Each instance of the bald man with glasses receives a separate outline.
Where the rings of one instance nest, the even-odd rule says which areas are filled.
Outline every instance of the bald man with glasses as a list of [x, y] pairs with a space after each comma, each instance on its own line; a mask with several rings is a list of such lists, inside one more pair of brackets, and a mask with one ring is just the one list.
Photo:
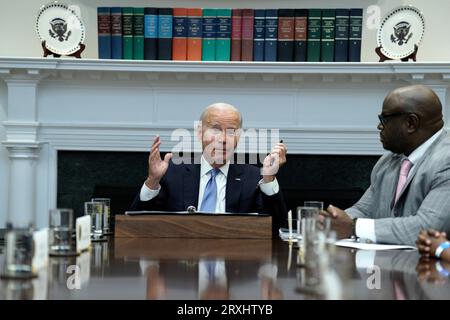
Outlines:
[[379, 119], [378, 129], [382, 146], [389, 152], [382, 156], [373, 168], [370, 186], [360, 200], [350, 208], [343, 210], [331, 205], [322, 214], [333, 218], [332, 225], [337, 231], [339, 238], [359, 238], [366, 241], [395, 244], [414, 244], [420, 231], [424, 229], [450, 231], [450, 141], [444, 126], [441, 103], [435, 92], [426, 86], [416, 85], [395, 89], [386, 96]]

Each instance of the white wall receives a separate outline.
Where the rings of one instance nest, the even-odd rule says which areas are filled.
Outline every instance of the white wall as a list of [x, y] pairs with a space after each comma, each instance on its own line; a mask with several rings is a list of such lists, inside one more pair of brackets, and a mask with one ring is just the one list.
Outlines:
[[[87, 31], [85, 43], [87, 47], [82, 56], [86, 58], [97, 58], [97, 25], [96, 6], [126, 6], [189, 7], [230, 7], [237, 8], [241, 7], [260, 8], [309, 8], [313, 7], [317, 8], [356, 7], [367, 9], [371, 4], [380, 6], [381, 17], [390, 10], [398, 5], [409, 4], [416, 6], [424, 13], [426, 26], [425, 35], [422, 45], [420, 46], [417, 59], [421, 61], [450, 61], [450, 43], [446, 32], [450, 26], [448, 15], [450, 11], [450, 1], [442, 0], [380, 0], [376, 1], [362, 0], [319, 1], [309, 0], [283, 0], [279, 1], [267, 0], [230, 0], [226, 1], [214, 0], [188, 0], [184, 1], [164, 0], [155, 1], [131, 0], [77, 0], [65, 1], [60, 2], [79, 6]], [[51, 1], [41, 0], [0, 0], [0, 46], [0, 56], [33, 57], [42, 57], [42, 50], [34, 29], [35, 18], [40, 7]], [[378, 61], [378, 57], [374, 51], [376, 44], [376, 29], [370, 29], [365, 25], [363, 31], [362, 54], [362, 61], [373, 62]], [[365, 21], [369, 21], [366, 14]]]

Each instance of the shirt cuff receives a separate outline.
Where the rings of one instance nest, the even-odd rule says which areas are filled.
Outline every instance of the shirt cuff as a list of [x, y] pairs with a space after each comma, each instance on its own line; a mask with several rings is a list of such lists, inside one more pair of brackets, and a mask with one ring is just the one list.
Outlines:
[[357, 237], [364, 241], [366, 240], [370, 240], [371, 242], [376, 243], [375, 227], [375, 223], [374, 219], [358, 218], [356, 221], [356, 225], [355, 229]]
[[154, 190], [147, 187], [145, 183], [144, 183], [141, 189], [140, 194], [140, 201], [147, 201], [151, 200], [156, 197], [159, 193], [161, 189], [161, 186], [159, 185], [157, 190]]
[[266, 183], [263, 182], [263, 180], [262, 178], [259, 182], [259, 186], [262, 192], [268, 196], [271, 196], [278, 193], [279, 191], [279, 185], [276, 178], [273, 181]]

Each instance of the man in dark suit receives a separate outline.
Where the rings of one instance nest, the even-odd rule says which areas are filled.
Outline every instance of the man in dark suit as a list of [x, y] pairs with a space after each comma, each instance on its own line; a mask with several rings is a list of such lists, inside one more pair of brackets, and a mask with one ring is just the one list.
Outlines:
[[239, 140], [242, 126], [242, 117], [240, 113], [234, 106], [223, 103], [216, 103], [206, 108], [201, 115], [198, 131], [198, 138], [202, 143], [202, 156], [199, 164], [175, 163], [171, 161], [173, 154], [168, 152], [162, 160], [160, 154], [161, 138], [157, 136], [152, 146], [148, 160], [148, 176], [135, 200], [132, 205], [131, 210], [148, 210], [183, 211], [192, 206], [203, 212], [230, 213], [264, 213], [271, 214], [273, 218], [273, 231], [276, 235], [277, 229], [286, 218], [287, 210], [275, 175], [280, 167], [286, 162], [286, 149], [284, 143], [278, 143], [265, 158], [261, 169], [252, 165], [231, 163]]

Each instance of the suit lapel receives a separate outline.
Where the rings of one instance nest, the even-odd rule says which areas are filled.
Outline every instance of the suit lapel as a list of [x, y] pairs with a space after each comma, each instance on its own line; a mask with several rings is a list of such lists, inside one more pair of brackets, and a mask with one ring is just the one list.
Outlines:
[[189, 206], [193, 206], [197, 208], [198, 202], [199, 189], [200, 179], [200, 165], [190, 164], [192, 165], [186, 165], [185, 168], [183, 179], [184, 204], [184, 210], [186, 210]]
[[226, 212], [239, 212], [239, 201], [241, 193], [242, 183], [243, 183], [242, 178], [242, 166], [230, 164], [230, 165], [227, 177], [226, 194]]

